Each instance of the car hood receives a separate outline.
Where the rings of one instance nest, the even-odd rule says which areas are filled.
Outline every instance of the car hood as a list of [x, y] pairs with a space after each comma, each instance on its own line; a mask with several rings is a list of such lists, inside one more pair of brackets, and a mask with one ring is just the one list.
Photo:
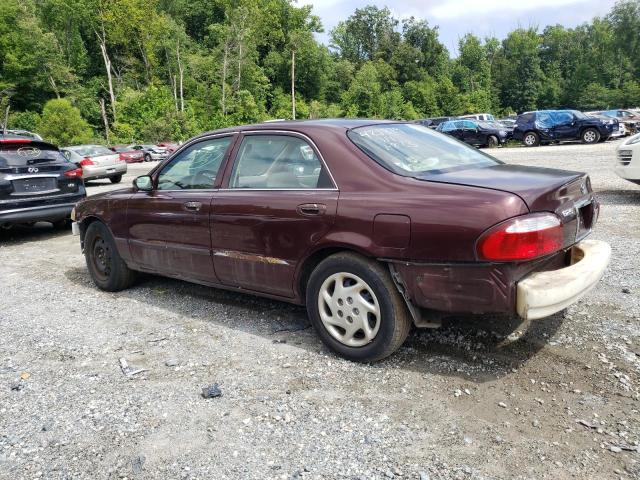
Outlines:
[[424, 180], [498, 190], [518, 195], [527, 205], [530, 211], [555, 211], [569, 201], [574, 201], [590, 191], [590, 185], [584, 173], [546, 168], [504, 164], [494, 165], [495, 166], [474, 168], [442, 173], [416, 176], [419, 180]]

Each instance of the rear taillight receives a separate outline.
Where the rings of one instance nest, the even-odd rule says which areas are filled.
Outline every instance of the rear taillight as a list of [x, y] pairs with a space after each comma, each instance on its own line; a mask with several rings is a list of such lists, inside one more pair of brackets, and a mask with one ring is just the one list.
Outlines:
[[0, 139], [0, 143], [6, 144], [15, 143], [25, 144], [28, 143], [32, 143], [32, 139], [20, 138], [8, 138], [4, 139]]
[[84, 166], [95, 165], [95, 164], [89, 157], [85, 157], [78, 163], [82, 166]]
[[120, 153], [119, 156], [118, 161], [126, 161], [126, 155], [122, 153]]
[[544, 256], [558, 251], [563, 247], [564, 239], [563, 230], [560, 219], [556, 215], [549, 213], [539, 213], [526, 215], [508, 220], [490, 229], [481, 236], [477, 244], [477, 252], [479, 257], [484, 260], [499, 261], [512, 261], [527, 260]]
[[75, 169], [69, 170], [65, 172], [64, 171], [64, 176], [70, 178], [81, 178], [83, 172], [81, 168], [77, 168]]

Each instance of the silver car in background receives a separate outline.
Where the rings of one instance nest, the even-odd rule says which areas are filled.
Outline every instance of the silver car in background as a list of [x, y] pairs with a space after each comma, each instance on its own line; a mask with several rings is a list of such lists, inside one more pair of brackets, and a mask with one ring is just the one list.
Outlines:
[[161, 161], [167, 158], [169, 155], [167, 148], [149, 144], [134, 144], [129, 146], [132, 150], [143, 151], [144, 153], [144, 162], [157, 161]]
[[120, 159], [120, 155], [105, 147], [100, 145], [79, 145], [66, 147], [60, 149], [69, 160], [82, 168], [84, 181], [107, 178], [113, 183], [119, 183], [124, 175], [127, 171], [127, 163]]

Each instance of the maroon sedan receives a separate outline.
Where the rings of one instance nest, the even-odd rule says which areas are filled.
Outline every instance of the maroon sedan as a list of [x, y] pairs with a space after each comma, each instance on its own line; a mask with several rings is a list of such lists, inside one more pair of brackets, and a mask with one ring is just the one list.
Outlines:
[[116, 145], [110, 148], [110, 149], [120, 155], [120, 159], [128, 163], [139, 163], [144, 162], [144, 152], [136, 150], [134, 150], [127, 146], [121, 145]]
[[90, 274], [98, 287], [112, 292], [131, 286], [137, 272], [149, 272], [216, 287], [246, 292], [304, 305], [321, 339], [337, 353], [356, 361], [374, 361], [388, 356], [402, 345], [411, 327], [432, 326], [443, 313], [508, 313], [531, 319], [549, 316], [575, 302], [599, 281], [610, 259], [610, 246], [603, 242], [585, 239], [593, 229], [599, 211], [587, 175], [576, 172], [508, 165], [448, 137], [416, 124], [363, 120], [321, 120], [247, 126], [210, 132], [190, 140], [146, 176], [137, 177], [133, 188], [92, 196], [76, 205], [74, 232], [79, 234]]

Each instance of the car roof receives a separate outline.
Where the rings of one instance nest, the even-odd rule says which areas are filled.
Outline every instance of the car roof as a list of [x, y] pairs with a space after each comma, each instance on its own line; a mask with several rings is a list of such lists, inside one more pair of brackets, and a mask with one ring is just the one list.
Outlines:
[[359, 127], [381, 124], [404, 123], [411, 123], [407, 122], [386, 120], [362, 119], [315, 119], [311, 120], [292, 120], [272, 122], [266, 122], [257, 124], [245, 125], [220, 129], [204, 133], [198, 136], [205, 136], [213, 134], [260, 130], [283, 130], [303, 133], [308, 129], [324, 128], [334, 130], [340, 130], [345, 131]]

